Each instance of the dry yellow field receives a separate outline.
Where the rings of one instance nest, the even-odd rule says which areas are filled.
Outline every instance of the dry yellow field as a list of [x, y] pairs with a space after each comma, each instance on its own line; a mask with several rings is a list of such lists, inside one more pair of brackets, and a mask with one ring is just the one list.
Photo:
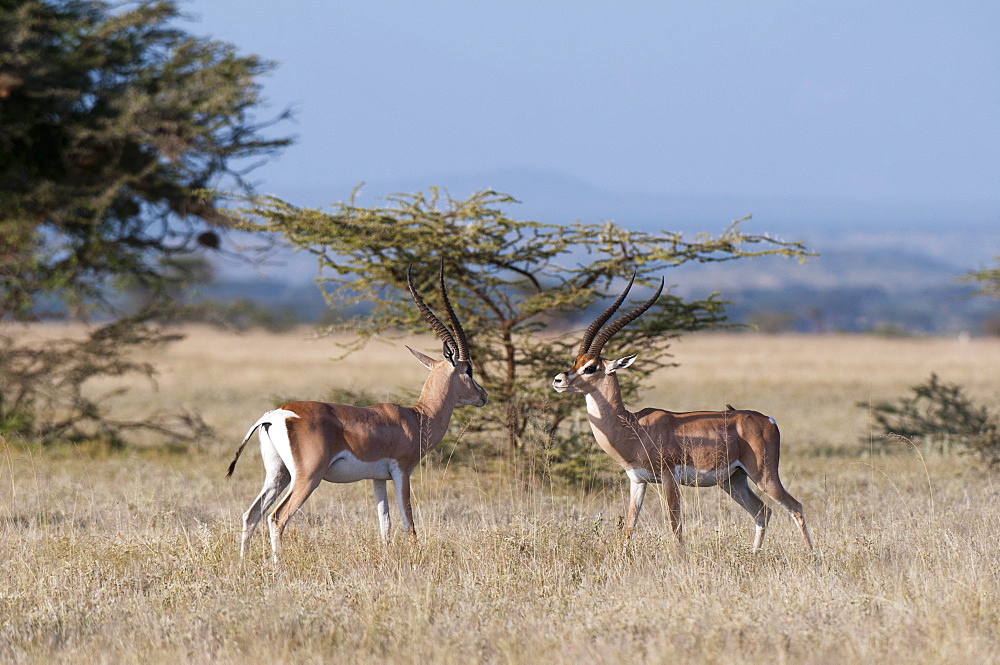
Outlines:
[[[510, 462], [486, 470], [442, 462], [425, 463], [414, 475], [417, 546], [399, 536], [383, 548], [368, 484], [322, 486], [289, 525], [283, 569], [271, 566], [264, 534], [258, 533], [247, 565], [238, 563], [239, 517], [259, 489], [261, 466], [255, 450], [246, 451], [231, 481], [224, 475], [237, 443], [259, 414], [284, 398], [323, 398], [334, 386], [368, 390], [379, 398], [396, 399], [419, 387], [426, 372], [397, 341], [378, 342], [340, 362], [333, 342], [299, 333], [235, 335], [193, 327], [187, 339], [160, 353], [157, 390], [139, 381], [117, 407], [131, 418], [156, 409], [198, 408], [219, 435], [183, 455], [143, 449], [91, 455], [69, 450], [45, 451], [0, 440], [0, 553], [6, 578], [0, 588], [0, 662], [193, 663], [335, 662], [666, 663], [1000, 663], [1000, 485], [974, 458], [936, 455], [899, 443], [885, 454], [866, 444], [871, 419], [856, 402], [897, 398], [935, 372], [989, 406], [1000, 404], [1000, 340], [890, 339], [856, 336], [697, 335], [672, 346], [679, 367], [661, 372], [641, 403], [679, 410], [724, 407], [726, 402], [772, 414], [783, 428], [782, 474], [786, 487], [804, 504], [817, 550], [808, 553], [788, 515], [775, 513], [762, 553], [749, 550], [753, 523], [719, 489], [682, 489], [686, 548], [675, 546], [658, 500], [648, 499], [629, 558], [619, 556], [617, 521], [625, 506], [626, 484], [590, 494], [547, 484]], [[437, 354], [430, 338], [410, 343]]]

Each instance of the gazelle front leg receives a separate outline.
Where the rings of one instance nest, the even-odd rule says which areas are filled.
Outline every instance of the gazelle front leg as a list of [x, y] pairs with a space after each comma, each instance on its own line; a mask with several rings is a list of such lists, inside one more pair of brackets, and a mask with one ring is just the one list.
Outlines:
[[397, 465], [393, 465], [390, 471], [400, 511], [403, 530], [408, 533], [412, 542], [416, 542], [416, 532], [412, 515], [410, 481], [410, 472], [403, 470]]
[[637, 522], [643, 503], [647, 487], [647, 482], [632, 480], [630, 487], [630, 500], [624, 528], [624, 540], [622, 550], [622, 556], [626, 554], [632, 533]]
[[322, 476], [317, 473], [312, 476], [304, 477], [293, 477], [291, 481], [291, 489], [281, 500], [268, 519], [268, 523], [271, 541], [273, 562], [278, 566], [280, 556], [282, 535], [289, 520], [318, 486], [322, 480]]
[[379, 522], [380, 531], [384, 544], [388, 545], [391, 526], [391, 520], [388, 505], [388, 500], [386, 484], [386, 480], [376, 479], [372, 480], [374, 498]]
[[679, 545], [683, 547], [682, 525], [681, 518], [680, 495], [679, 486], [672, 472], [665, 470], [661, 475], [664, 494], [666, 500], [669, 518], [673, 532], [677, 539]]

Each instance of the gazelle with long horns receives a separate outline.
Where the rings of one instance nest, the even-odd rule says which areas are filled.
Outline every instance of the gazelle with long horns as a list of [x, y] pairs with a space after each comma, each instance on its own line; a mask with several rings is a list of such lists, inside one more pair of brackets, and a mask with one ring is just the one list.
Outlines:
[[475, 381], [467, 338], [447, 298], [442, 261], [438, 287], [451, 330], [434, 315], [414, 287], [408, 268], [407, 285], [412, 299], [443, 344], [444, 360], [436, 360], [406, 347], [430, 371], [415, 406], [407, 407], [386, 403], [362, 407], [307, 401], [290, 402], [264, 414], [246, 433], [226, 474], [231, 477], [238, 458], [254, 432], [258, 431], [265, 472], [264, 486], [244, 515], [240, 554], [242, 559], [257, 525], [284, 489], [290, 487], [268, 518], [273, 559], [278, 562], [282, 534], [289, 520], [323, 480], [339, 484], [371, 479], [381, 535], [388, 542], [390, 526], [386, 481], [392, 479], [404, 530], [415, 539], [410, 492], [410, 476], [424, 455], [442, 440], [456, 404], [483, 406], [487, 401], [487, 392]]
[[801, 504], [784, 489], [778, 474], [780, 440], [779, 431], [774, 419], [754, 411], [738, 410], [675, 413], [649, 407], [634, 413], [624, 407], [616, 371], [632, 366], [636, 354], [608, 361], [601, 356], [603, 348], [615, 334], [654, 304], [662, 292], [664, 281], [650, 299], [601, 330], [604, 325], [623, 303], [634, 281], [634, 274], [624, 291], [589, 327], [583, 337], [572, 368], [553, 378], [552, 385], [557, 392], [579, 392], [585, 395], [590, 424], [598, 445], [624, 468], [631, 482], [629, 506], [625, 522], [625, 548], [637, 522], [648, 483], [662, 483], [672, 528], [678, 540], [682, 541], [679, 485], [702, 487], [718, 485], [752, 516], [756, 526], [753, 549], [761, 547], [771, 511], [748, 485], [748, 478], [790, 513], [799, 526], [807, 547], [812, 547]]

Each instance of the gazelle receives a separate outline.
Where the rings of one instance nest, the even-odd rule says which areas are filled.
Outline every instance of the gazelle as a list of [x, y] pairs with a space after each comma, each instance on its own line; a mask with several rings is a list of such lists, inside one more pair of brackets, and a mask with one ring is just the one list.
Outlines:
[[390, 525], [386, 481], [392, 479], [404, 529], [415, 540], [410, 491], [410, 476], [423, 456], [443, 439], [456, 404], [485, 406], [488, 393], [474, 380], [467, 338], [447, 298], [442, 263], [439, 281], [439, 290], [452, 330], [440, 322], [415, 289], [408, 269], [406, 282], [414, 303], [443, 343], [444, 360], [435, 360], [407, 346], [408, 350], [430, 371], [415, 405], [408, 407], [385, 403], [359, 407], [311, 401], [292, 401], [264, 414], [247, 432], [230, 466], [227, 477], [231, 476], [239, 457], [254, 431], [258, 431], [265, 472], [264, 486], [243, 517], [240, 557], [246, 556], [248, 544], [260, 520], [287, 486], [291, 487], [268, 518], [273, 558], [277, 564], [282, 534], [289, 520], [323, 480], [339, 484], [371, 479], [382, 539], [388, 543]]
[[601, 357], [602, 348], [615, 334], [654, 304], [663, 289], [663, 283], [648, 301], [619, 318], [598, 334], [600, 329], [622, 304], [634, 281], [634, 274], [623, 292], [586, 330], [572, 368], [556, 376], [551, 383], [556, 392], [584, 392], [591, 428], [599, 446], [624, 468], [631, 482], [629, 506], [625, 522], [625, 548], [637, 522], [648, 483], [662, 483], [672, 528], [680, 543], [682, 539], [679, 485], [702, 487], [718, 485], [752, 516], [756, 525], [753, 549], [761, 547], [771, 511], [748, 486], [748, 478], [791, 513], [800, 528], [807, 546], [812, 547], [801, 504], [784, 489], [778, 474], [780, 438], [775, 420], [755, 411], [739, 410], [676, 413], [649, 407], [634, 413], [624, 407], [616, 372], [633, 364], [636, 354], [610, 361]]

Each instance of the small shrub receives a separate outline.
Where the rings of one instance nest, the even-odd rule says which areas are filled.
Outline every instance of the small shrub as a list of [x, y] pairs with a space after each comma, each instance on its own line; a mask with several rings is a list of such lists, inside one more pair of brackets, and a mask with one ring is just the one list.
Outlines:
[[[945, 450], [954, 450], [978, 454], [988, 466], [1000, 466], [1000, 422], [984, 407], [973, 403], [963, 392], [961, 386], [940, 381], [933, 372], [928, 381], [912, 388], [912, 396], [902, 398], [896, 402], [879, 402], [871, 405], [872, 414], [883, 435], [897, 435]], [[869, 409], [869, 403], [861, 402], [857, 406]]]
[[747, 318], [747, 323], [754, 328], [764, 333], [772, 334], [795, 331], [797, 323], [797, 317], [792, 312], [778, 311], [758, 311], [750, 314]]
[[119, 449], [124, 447], [126, 433], [140, 431], [151, 432], [173, 442], [194, 443], [212, 437], [212, 430], [197, 413], [185, 412], [174, 413], [152, 412], [133, 420], [121, 419], [114, 409], [110, 400], [128, 391], [124, 386], [101, 394], [87, 384], [96, 377], [113, 378], [137, 375], [153, 381], [155, 373], [151, 364], [133, 359], [133, 352], [154, 350], [178, 338], [151, 325], [147, 319], [137, 316], [117, 320], [91, 330], [81, 339], [63, 339], [35, 341], [0, 335], [0, 436], [9, 437], [13, 435], [43, 444], [68, 443]]
[[169, 317], [165, 318], [164, 322], [175, 324], [188, 323], [203, 323], [222, 329], [231, 329], [243, 332], [253, 329], [261, 329], [271, 332], [285, 332], [305, 322], [304, 317], [288, 304], [277, 309], [258, 304], [248, 298], [238, 298], [230, 302], [223, 302], [212, 300], [206, 300], [180, 308]]

